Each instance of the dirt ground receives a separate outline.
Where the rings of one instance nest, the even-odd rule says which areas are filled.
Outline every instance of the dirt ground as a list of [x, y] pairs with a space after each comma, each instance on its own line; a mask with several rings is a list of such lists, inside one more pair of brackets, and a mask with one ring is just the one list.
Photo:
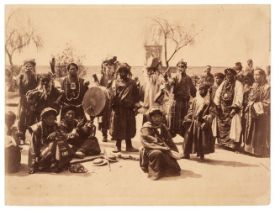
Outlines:
[[[239, 154], [219, 148], [213, 154], [207, 155], [204, 162], [199, 161], [197, 157], [192, 155], [191, 160], [179, 160], [182, 171], [180, 176], [176, 177], [166, 177], [156, 181], [151, 181], [143, 171], [139, 168], [139, 162], [134, 160], [124, 160], [120, 159], [117, 163], [112, 163], [110, 171], [108, 166], [94, 166], [90, 161], [82, 164], [90, 171], [85, 174], [73, 174], [67, 171], [57, 174], [52, 174], [40, 173], [29, 175], [27, 172], [27, 146], [25, 146], [22, 155], [22, 169], [17, 173], [6, 176], [6, 194], [5, 199], [7, 205], [253, 205], [268, 204], [270, 201], [270, 158], [257, 158], [243, 154]], [[101, 145], [101, 149], [110, 154], [114, 146], [115, 142], [102, 143], [101, 133], [97, 131], [97, 136]], [[138, 134], [141, 124], [141, 116], [137, 116], [137, 134], [133, 141], [134, 146], [141, 147]], [[181, 151], [182, 140], [179, 136], [174, 139]], [[15, 107], [7, 107], [6, 110], [11, 110], [15, 111]], [[138, 156], [138, 152], [134, 155]]]

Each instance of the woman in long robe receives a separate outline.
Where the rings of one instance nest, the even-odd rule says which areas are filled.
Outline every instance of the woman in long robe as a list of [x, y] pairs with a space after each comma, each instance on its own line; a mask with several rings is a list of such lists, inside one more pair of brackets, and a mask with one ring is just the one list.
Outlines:
[[243, 86], [236, 78], [237, 72], [233, 69], [229, 68], [225, 69], [225, 73], [226, 77], [224, 82], [220, 85], [216, 92], [214, 99], [214, 102], [217, 107], [217, 139], [219, 144], [226, 147], [230, 148], [234, 150], [238, 150], [240, 145], [241, 131], [242, 130], [241, 125], [241, 111], [243, 100]]
[[248, 98], [248, 104], [245, 110], [245, 119], [246, 121], [244, 133], [244, 150], [247, 152], [260, 157], [269, 157], [270, 153], [270, 87], [266, 79], [265, 71], [257, 68], [254, 72], [254, 77], [255, 81], [250, 91]]

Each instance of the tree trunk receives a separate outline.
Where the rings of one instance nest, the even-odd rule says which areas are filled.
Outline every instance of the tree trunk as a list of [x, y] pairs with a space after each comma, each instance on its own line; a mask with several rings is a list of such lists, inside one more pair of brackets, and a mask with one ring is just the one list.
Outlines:
[[10, 53], [6, 52], [8, 56], [9, 62], [11, 67], [13, 67], [12, 55]]
[[164, 49], [165, 61], [166, 67], [169, 67], [169, 62], [167, 58], [167, 37], [164, 37]]

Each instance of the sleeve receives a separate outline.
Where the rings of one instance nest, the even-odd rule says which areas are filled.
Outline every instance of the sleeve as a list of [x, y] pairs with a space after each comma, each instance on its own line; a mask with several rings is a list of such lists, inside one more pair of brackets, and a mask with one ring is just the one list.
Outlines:
[[243, 103], [243, 85], [238, 81], [236, 81], [234, 92], [235, 90], [235, 92], [232, 106], [234, 107], [241, 108]]
[[195, 85], [194, 85], [192, 80], [190, 76], [189, 78], [190, 90], [190, 95], [193, 97], [197, 96], [196, 95], [197, 90], [196, 89]]
[[170, 149], [175, 151], [178, 152], [178, 149], [175, 143], [173, 142], [171, 133], [170, 132], [168, 128], [164, 125], [164, 129], [166, 133], [166, 138], [167, 136], [166, 141], [167, 146], [170, 148]]
[[33, 130], [30, 141], [29, 154], [29, 158], [28, 165], [30, 169], [35, 170], [36, 170], [36, 159], [39, 158], [40, 154], [40, 146], [39, 141], [41, 137], [39, 130], [35, 130], [34, 132]]
[[120, 104], [120, 105], [127, 108], [133, 108], [134, 104], [138, 101], [138, 92], [135, 84], [131, 84], [130, 86], [129, 84], [129, 88], [128, 86], [121, 97]]
[[217, 89], [214, 96], [214, 104], [218, 106], [220, 105], [220, 98], [222, 90], [224, 83], [223, 81], [221, 84]]
[[270, 112], [270, 87], [271, 86], [267, 85], [264, 90], [262, 97], [262, 102], [264, 110], [265, 113], [269, 114]]
[[194, 99], [190, 107], [189, 108], [187, 113], [184, 119], [184, 121], [192, 120], [193, 112], [195, 108], [196, 103], [196, 99]]
[[159, 145], [157, 142], [157, 140], [153, 135], [152, 137], [152, 132], [150, 128], [142, 128], [141, 131], [141, 136], [140, 134], [141, 140], [141, 144], [142, 144], [144, 148], [151, 149], [163, 149], [163, 145]]

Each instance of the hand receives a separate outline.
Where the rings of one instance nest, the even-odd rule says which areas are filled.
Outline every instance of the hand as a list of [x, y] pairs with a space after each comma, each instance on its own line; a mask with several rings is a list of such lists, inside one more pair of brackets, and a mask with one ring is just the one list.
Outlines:
[[22, 81], [24, 77], [24, 75], [22, 73], [19, 77], [20, 81]]
[[55, 132], [53, 132], [49, 134], [47, 138], [47, 139], [52, 141], [55, 140], [55, 139], [57, 135], [57, 133]]
[[91, 82], [88, 81], [84, 82], [84, 86], [88, 87], [90, 83]]
[[55, 58], [53, 57], [50, 62], [50, 66], [52, 71], [54, 71], [56, 62]]
[[233, 117], [236, 113], [237, 112], [233, 109], [230, 113], [230, 116]]
[[35, 172], [34, 168], [30, 168], [28, 172], [30, 174], [34, 174]]
[[202, 129], [205, 129], [206, 127], [206, 123], [202, 123], [201, 126]]

